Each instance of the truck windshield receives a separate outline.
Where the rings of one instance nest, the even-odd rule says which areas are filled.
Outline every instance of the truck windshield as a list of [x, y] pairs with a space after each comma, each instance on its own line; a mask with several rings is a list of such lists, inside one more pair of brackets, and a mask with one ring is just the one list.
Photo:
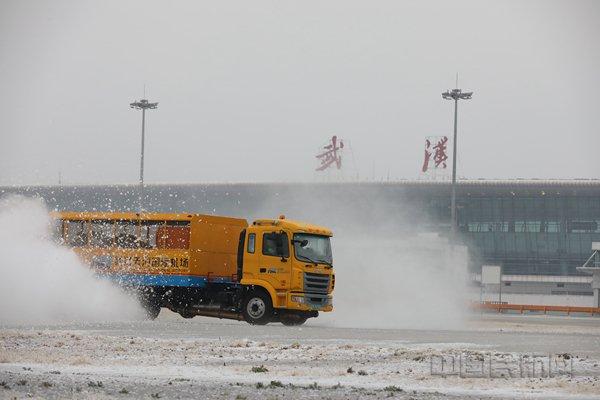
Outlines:
[[293, 237], [295, 255], [298, 260], [319, 263], [332, 264], [332, 257], [330, 239], [328, 236], [324, 236], [308, 234], [302, 234], [296, 233]]

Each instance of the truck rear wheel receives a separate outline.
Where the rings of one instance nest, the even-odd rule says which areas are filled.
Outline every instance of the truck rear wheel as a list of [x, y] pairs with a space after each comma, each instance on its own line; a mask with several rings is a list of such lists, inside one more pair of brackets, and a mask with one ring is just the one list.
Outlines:
[[160, 304], [157, 303], [159, 302], [154, 301], [151, 299], [145, 299], [143, 300], [142, 301], [142, 306], [145, 312], [145, 317], [150, 320], [153, 320], [157, 318], [160, 312], [161, 308]]
[[273, 313], [272, 301], [269, 295], [262, 291], [256, 291], [256, 290], [248, 293], [244, 300], [242, 312], [245, 320], [249, 323], [255, 325], [265, 325], [271, 321]]
[[153, 320], [157, 318], [161, 310], [161, 306], [159, 297], [155, 293], [151, 293], [140, 291], [138, 295], [139, 302], [142, 307], [144, 311], [144, 315], [146, 319]]

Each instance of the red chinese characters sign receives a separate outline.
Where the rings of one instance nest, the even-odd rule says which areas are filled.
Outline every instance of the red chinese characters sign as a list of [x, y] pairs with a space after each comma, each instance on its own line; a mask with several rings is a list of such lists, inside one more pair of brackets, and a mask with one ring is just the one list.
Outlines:
[[316, 171], [323, 171], [331, 166], [335, 165], [338, 170], [341, 169], [342, 161], [341, 155], [341, 151], [344, 147], [343, 141], [340, 138], [339, 142], [336, 135], [333, 135], [328, 144], [324, 146], [321, 151], [316, 157], [319, 160], [320, 164], [316, 169]]
[[[440, 137], [426, 138], [425, 145], [424, 160], [422, 168], [422, 172], [425, 173], [431, 168], [440, 169], [446, 169], [447, 165], [446, 161], [448, 160], [447, 152], [448, 138], [447, 136], [442, 136]], [[431, 161], [433, 161], [433, 165], [429, 165]]]

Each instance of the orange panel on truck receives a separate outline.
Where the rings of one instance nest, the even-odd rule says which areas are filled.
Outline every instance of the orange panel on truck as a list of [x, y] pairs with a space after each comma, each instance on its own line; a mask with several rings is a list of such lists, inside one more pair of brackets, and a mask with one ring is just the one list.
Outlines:
[[240, 232], [247, 227], [247, 221], [243, 219], [202, 215], [198, 215], [192, 220], [191, 253], [192, 269], [192, 274], [196, 275], [230, 277], [237, 273], [237, 255]]
[[157, 229], [157, 247], [167, 249], [188, 249], [190, 241], [190, 227], [164, 226]]

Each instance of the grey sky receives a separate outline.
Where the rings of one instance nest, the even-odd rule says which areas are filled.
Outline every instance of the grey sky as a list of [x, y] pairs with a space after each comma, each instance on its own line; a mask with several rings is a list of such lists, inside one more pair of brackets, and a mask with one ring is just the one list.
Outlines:
[[473, 100], [459, 104], [459, 175], [471, 178], [598, 178], [600, 138], [600, 1], [437, 1], [433, 2], [311, 1], [154, 2], [150, 1], [5, 1], [0, 2], [0, 184], [55, 184], [60, 170], [65, 183], [137, 182], [139, 165], [140, 113], [129, 109], [128, 103], [142, 96], [145, 82], [150, 100], [159, 102], [159, 109], [148, 113], [146, 180], [152, 182], [263, 181], [315, 181], [316, 151], [334, 133], [350, 142], [353, 155], [346, 151], [347, 174], [371, 179], [374, 170], [376, 178], [419, 178], [425, 136], [452, 133], [452, 104], [441, 99], [440, 92], [454, 86], [455, 71], [460, 72], [460, 86], [475, 91]]

